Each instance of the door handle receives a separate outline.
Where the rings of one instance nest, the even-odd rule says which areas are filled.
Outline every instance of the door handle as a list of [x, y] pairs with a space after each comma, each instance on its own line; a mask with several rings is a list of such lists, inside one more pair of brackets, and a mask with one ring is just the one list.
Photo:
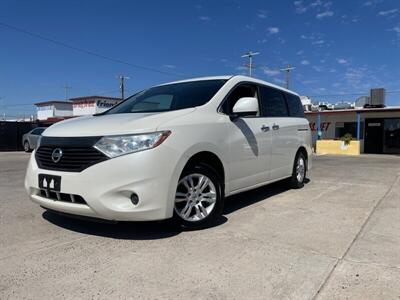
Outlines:
[[262, 124], [261, 130], [264, 132], [268, 132], [270, 130], [269, 126], [263, 125]]
[[272, 126], [273, 131], [274, 130], [278, 130], [280, 128], [279, 125], [275, 124]]

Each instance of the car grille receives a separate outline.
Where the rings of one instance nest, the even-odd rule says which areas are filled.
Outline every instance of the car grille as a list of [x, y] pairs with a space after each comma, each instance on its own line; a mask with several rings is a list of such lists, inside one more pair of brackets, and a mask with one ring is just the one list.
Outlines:
[[41, 196], [51, 200], [65, 202], [80, 204], [85, 204], [86, 206], [86, 202], [82, 196], [73, 194], [69, 194], [51, 191], [50, 191], [42, 189], [41, 188], [40, 193]]
[[[38, 166], [42, 169], [72, 172], [80, 172], [93, 165], [108, 159], [104, 154], [92, 147], [92, 146], [98, 138], [94, 139], [95, 138], [49, 138], [43, 137], [40, 142], [40, 146], [37, 150], [35, 155]], [[61, 158], [58, 162], [54, 162], [52, 158], [52, 153], [57, 148], [62, 150], [62, 154]]]

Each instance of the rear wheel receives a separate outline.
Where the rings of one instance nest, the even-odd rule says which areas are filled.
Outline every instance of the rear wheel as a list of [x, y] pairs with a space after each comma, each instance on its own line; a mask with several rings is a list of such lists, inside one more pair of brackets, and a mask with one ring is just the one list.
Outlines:
[[25, 153], [26, 152], [30, 152], [31, 151], [30, 146], [28, 141], [25, 141], [23, 145]]
[[182, 174], [177, 186], [174, 209], [174, 217], [182, 227], [195, 229], [208, 227], [220, 217], [223, 208], [222, 183], [215, 171], [207, 165], [200, 164], [192, 167], [188, 167]]
[[291, 187], [296, 189], [301, 188], [305, 185], [304, 184], [306, 177], [307, 165], [307, 161], [304, 154], [302, 152], [298, 152], [295, 159], [291, 178], [290, 179], [290, 185]]

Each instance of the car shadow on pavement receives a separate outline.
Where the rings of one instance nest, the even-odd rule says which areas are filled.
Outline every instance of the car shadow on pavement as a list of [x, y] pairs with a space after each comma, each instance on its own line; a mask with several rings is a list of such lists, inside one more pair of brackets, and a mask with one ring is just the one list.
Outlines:
[[90, 235], [119, 239], [138, 240], [148, 240], [169, 238], [179, 234], [183, 231], [177, 226], [168, 220], [155, 222], [115, 222], [117, 223], [93, 221], [75, 218], [56, 213], [56, 212], [46, 210], [42, 213], [43, 218], [53, 224], [68, 230]]
[[[82, 219], [64, 215], [50, 210], [45, 210], [42, 215], [44, 219], [53, 224], [68, 230], [90, 235], [119, 239], [136, 240], [149, 240], [169, 238], [178, 235], [184, 231], [190, 231], [190, 229], [183, 229], [170, 220], [147, 222], [117, 222], [113, 223], [109, 222], [95, 221], [84, 218]], [[256, 189], [238, 194], [227, 198], [225, 204], [223, 215], [209, 227], [204, 229], [206, 230], [211, 227], [216, 227], [228, 221], [228, 215], [239, 210], [265, 200], [273, 196], [277, 195], [290, 189], [286, 181], [280, 181]], [[310, 180], [306, 179], [306, 185]]]
[[[43, 211], [42, 217], [49, 222], [65, 229], [85, 234], [105, 237], [118, 239], [139, 240], [149, 240], [169, 238], [177, 235], [184, 231], [192, 231], [192, 229], [184, 229], [182, 228], [171, 220], [156, 221], [148, 222], [105, 222], [73, 217], [61, 214], [50, 210]], [[224, 216], [220, 216], [209, 228], [218, 226], [226, 222], [227, 218]], [[208, 228], [196, 229], [199, 230], [203, 230]]]
[[[291, 189], [288, 184], [287, 180], [282, 180], [280, 181], [245, 192], [240, 193], [226, 198], [225, 202], [224, 215], [226, 216], [239, 210], [257, 203], [266, 200], [271, 197], [287, 191]], [[305, 184], [309, 183], [311, 179], [307, 178], [305, 180]]]

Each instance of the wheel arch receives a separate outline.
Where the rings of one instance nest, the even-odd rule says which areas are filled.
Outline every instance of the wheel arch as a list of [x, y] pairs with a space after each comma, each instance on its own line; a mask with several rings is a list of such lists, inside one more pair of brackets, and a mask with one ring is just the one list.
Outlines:
[[200, 144], [194, 145], [185, 151], [180, 157], [177, 163], [171, 179], [170, 186], [167, 208], [167, 215], [172, 218], [173, 212], [176, 189], [179, 179], [184, 169], [194, 163], [198, 162], [202, 162], [208, 165], [215, 170], [217, 174], [221, 177], [222, 186], [223, 186], [222, 192], [225, 194], [227, 189], [227, 179], [228, 177], [226, 164], [224, 161], [223, 156], [219, 151], [218, 146], [208, 143], [204, 143]]
[[306, 162], [306, 167], [308, 170], [308, 161], [309, 159], [307, 150], [304, 146], [300, 146], [297, 151], [295, 156], [295, 160], [297, 156], [300, 152], [301, 153], [305, 156]]
[[221, 159], [215, 153], [208, 151], [201, 151], [191, 156], [186, 163], [184, 168], [183, 168], [182, 172], [187, 168], [197, 164], [205, 164], [212, 168], [216, 173], [224, 186], [225, 182], [225, 169]]

